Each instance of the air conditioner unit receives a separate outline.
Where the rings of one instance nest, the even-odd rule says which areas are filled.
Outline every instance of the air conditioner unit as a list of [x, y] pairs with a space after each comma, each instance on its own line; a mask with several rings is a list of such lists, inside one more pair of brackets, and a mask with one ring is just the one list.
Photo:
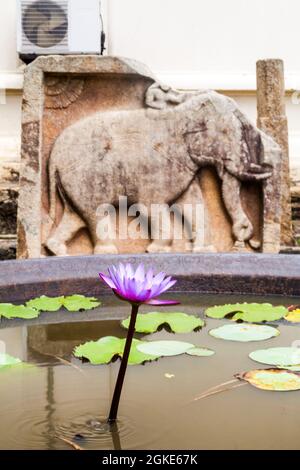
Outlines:
[[18, 27], [17, 31], [18, 47], [18, 51], [22, 56], [31, 55], [60, 54], [78, 54], [82, 53], [91, 54], [97, 54], [102, 53], [103, 45], [103, 23], [101, 13], [101, 4], [100, 0], [18, 0]]

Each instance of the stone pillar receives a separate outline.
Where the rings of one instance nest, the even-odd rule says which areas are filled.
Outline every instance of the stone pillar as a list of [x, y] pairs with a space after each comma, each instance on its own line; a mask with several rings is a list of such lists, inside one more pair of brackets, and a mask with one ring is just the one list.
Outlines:
[[267, 60], [261, 60], [257, 62], [257, 101], [258, 119], [257, 123], [258, 127], [273, 138], [281, 147], [283, 153], [281, 167], [281, 207], [282, 211], [281, 220], [281, 245], [289, 245], [293, 243], [291, 212], [290, 182], [289, 167], [288, 123], [286, 114], [285, 105], [284, 65], [282, 60], [278, 59], [269, 59]]

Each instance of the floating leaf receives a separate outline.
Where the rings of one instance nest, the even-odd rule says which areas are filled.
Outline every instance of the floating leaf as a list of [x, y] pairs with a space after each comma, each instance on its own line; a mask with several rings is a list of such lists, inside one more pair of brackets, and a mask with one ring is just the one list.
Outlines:
[[286, 369], [290, 371], [296, 372], [300, 372], [300, 364], [296, 365], [290, 366], [276, 366], [280, 369]]
[[278, 329], [273, 327], [264, 325], [246, 324], [228, 324], [212, 330], [208, 332], [212, 336], [218, 339], [243, 342], [258, 341], [266, 340], [279, 335], [280, 333]]
[[[189, 333], [195, 330], [204, 326], [204, 321], [198, 317], [177, 312], [175, 313], [168, 313], [152, 312], [145, 314], [138, 314], [135, 329], [136, 332], [141, 333], [153, 333], [157, 331], [160, 327], [166, 324], [168, 325], [174, 333]], [[120, 323], [125, 328], [129, 328], [130, 317]]]
[[86, 297], [82, 295], [71, 295], [73, 296], [68, 296], [64, 298], [63, 304], [66, 309], [71, 312], [77, 312], [81, 310], [90, 310], [95, 308], [101, 305], [101, 303], [97, 298], [91, 297]]
[[295, 309], [297, 310], [290, 311], [285, 317], [286, 320], [293, 323], [300, 323], [300, 309]]
[[63, 306], [64, 298], [63, 296], [59, 297], [54, 297], [42, 296], [38, 298], [36, 298], [31, 300], [26, 303], [26, 306], [33, 308], [39, 311], [48, 312], [55, 312], [59, 310]]
[[300, 375], [287, 370], [272, 369], [268, 369], [264, 370], [254, 370], [241, 374], [237, 374], [236, 377], [241, 380], [245, 380], [255, 387], [263, 390], [274, 391], [291, 391], [300, 390]]
[[19, 359], [4, 353], [0, 353], [0, 369], [6, 367], [16, 365], [21, 363], [23, 362]]
[[0, 317], [2, 316], [8, 319], [14, 318], [25, 319], [33, 319], [38, 317], [40, 313], [39, 311], [29, 307], [23, 305], [3, 304], [0, 304]]
[[164, 340], [160, 341], [142, 342], [137, 345], [137, 350], [145, 354], [148, 354], [158, 356], [173, 356], [180, 355], [185, 353], [189, 350], [194, 348], [194, 344], [184, 342], [176, 341], [165, 341]]
[[185, 353], [192, 356], [205, 357], [213, 356], [215, 353], [216, 352], [210, 349], [206, 348], [204, 348], [194, 347], [190, 349]]
[[[202, 348], [197, 348], [191, 343], [175, 341], [141, 341], [133, 338], [133, 341], [129, 357], [129, 364], [141, 364], [147, 361], [152, 361], [164, 356], [174, 356], [186, 353], [191, 355], [200, 356], [209, 356], [214, 354], [214, 352], [208, 349]], [[88, 342], [75, 348], [74, 353], [75, 357], [88, 359], [93, 364], [107, 364], [117, 357], [122, 357], [123, 352], [125, 345], [126, 339], [114, 337], [104, 337], [97, 341]]]
[[273, 348], [258, 350], [250, 353], [249, 356], [252, 359], [257, 362], [270, 365], [282, 366], [285, 368], [291, 366], [298, 366], [300, 363], [300, 349], [295, 347], [279, 347], [277, 348]]
[[0, 304], [0, 318], [4, 317], [8, 319], [16, 318], [23, 319], [33, 319], [38, 317], [42, 311], [56, 312], [63, 306], [68, 310], [72, 312], [83, 310], [89, 310], [95, 308], [101, 304], [96, 298], [79, 295], [72, 295], [74, 296], [62, 297], [52, 297], [43, 296], [29, 301], [24, 305], [17, 305], [6, 303]]
[[209, 317], [219, 319], [226, 317], [230, 317], [235, 321], [243, 321], [253, 323], [258, 323], [268, 321], [273, 321], [278, 320], [282, 318], [287, 314], [288, 310], [285, 306], [272, 306], [271, 304], [265, 303], [257, 304], [259, 303], [243, 303], [241, 304], [231, 304], [212, 307], [208, 308], [205, 313]]
[[[88, 359], [92, 364], [108, 364], [111, 360], [117, 356], [122, 357], [125, 345], [126, 339], [122, 339], [115, 337], [104, 337], [97, 341], [88, 342], [75, 348], [74, 353], [76, 357]], [[137, 364], [141, 364], [147, 361], [152, 361], [158, 359], [159, 356], [151, 354], [144, 354], [136, 348], [143, 342], [133, 338], [133, 340], [128, 363], [132, 365]]]

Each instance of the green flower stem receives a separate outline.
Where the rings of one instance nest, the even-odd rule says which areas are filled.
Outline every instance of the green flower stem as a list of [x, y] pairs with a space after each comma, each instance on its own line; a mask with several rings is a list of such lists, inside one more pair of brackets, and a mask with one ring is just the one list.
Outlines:
[[138, 313], [139, 305], [133, 303], [131, 314], [129, 327], [125, 345], [122, 359], [116, 383], [112, 401], [109, 415], [108, 419], [108, 423], [114, 423], [117, 419], [118, 409], [124, 381], [125, 376], [127, 368], [130, 351], [135, 330], [136, 319]]

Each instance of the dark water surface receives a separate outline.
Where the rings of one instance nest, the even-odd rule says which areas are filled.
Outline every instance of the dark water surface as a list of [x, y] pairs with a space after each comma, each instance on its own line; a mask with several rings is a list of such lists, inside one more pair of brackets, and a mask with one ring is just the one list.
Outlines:
[[[0, 347], [6, 346], [6, 352], [31, 363], [34, 367], [20, 367], [1, 369], [0, 374], [0, 449], [66, 449], [71, 448], [61, 438], [71, 440], [77, 435], [77, 444], [86, 449], [215, 449], [300, 449], [300, 392], [268, 392], [259, 390], [247, 385], [196, 401], [193, 399], [209, 388], [231, 380], [236, 373], [262, 367], [248, 358], [250, 352], [257, 349], [280, 346], [291, 346], [294, 341], [300, 341], [300, 328], [283, 322], [279, 324], [281, 336], [267, 341], [247, 343], [228, 342], [215, 339], [208, 335], [209, 329], [225, 324], [227, 320], [208, 320], [206, 327], [197, 333], [177, 335], [162, 331], [146, 339], [173, 339], [191, 342], [198, 346], [212, 348], [217, 352], [214, 357], [200, 358], [186, 355], [162, 359], [142, 366], [129, 366], [120, 408], [119, 432], [109, 429], [105, 423], [119, 366], [119, 361], [109, 365], [93, 366], [72, 358], [71, 352], [76, 345], [108, 335], [125, 336], [127, 332], [119, 326], [119, 320], [129, 314], [129, 306], [109, 296], [103, 298], [102, 307], [87, 313], [74, 313], [62, 312], [42, 314], [38, 320], [26, 321], [2, 321], [0, 325]], [[266, 301], [281, 305], [300, 304], [300, 299], [244, 297], [185, 295], [175, 294], [168, 298], [180, 297], [183, 305], [163, 310], [184, 312], [202, 316], [205, 306], [240, 301]], [[154, 310], [143, 307], [141, 312]], [[71, 365], [57, 358], [71, 361]]]

